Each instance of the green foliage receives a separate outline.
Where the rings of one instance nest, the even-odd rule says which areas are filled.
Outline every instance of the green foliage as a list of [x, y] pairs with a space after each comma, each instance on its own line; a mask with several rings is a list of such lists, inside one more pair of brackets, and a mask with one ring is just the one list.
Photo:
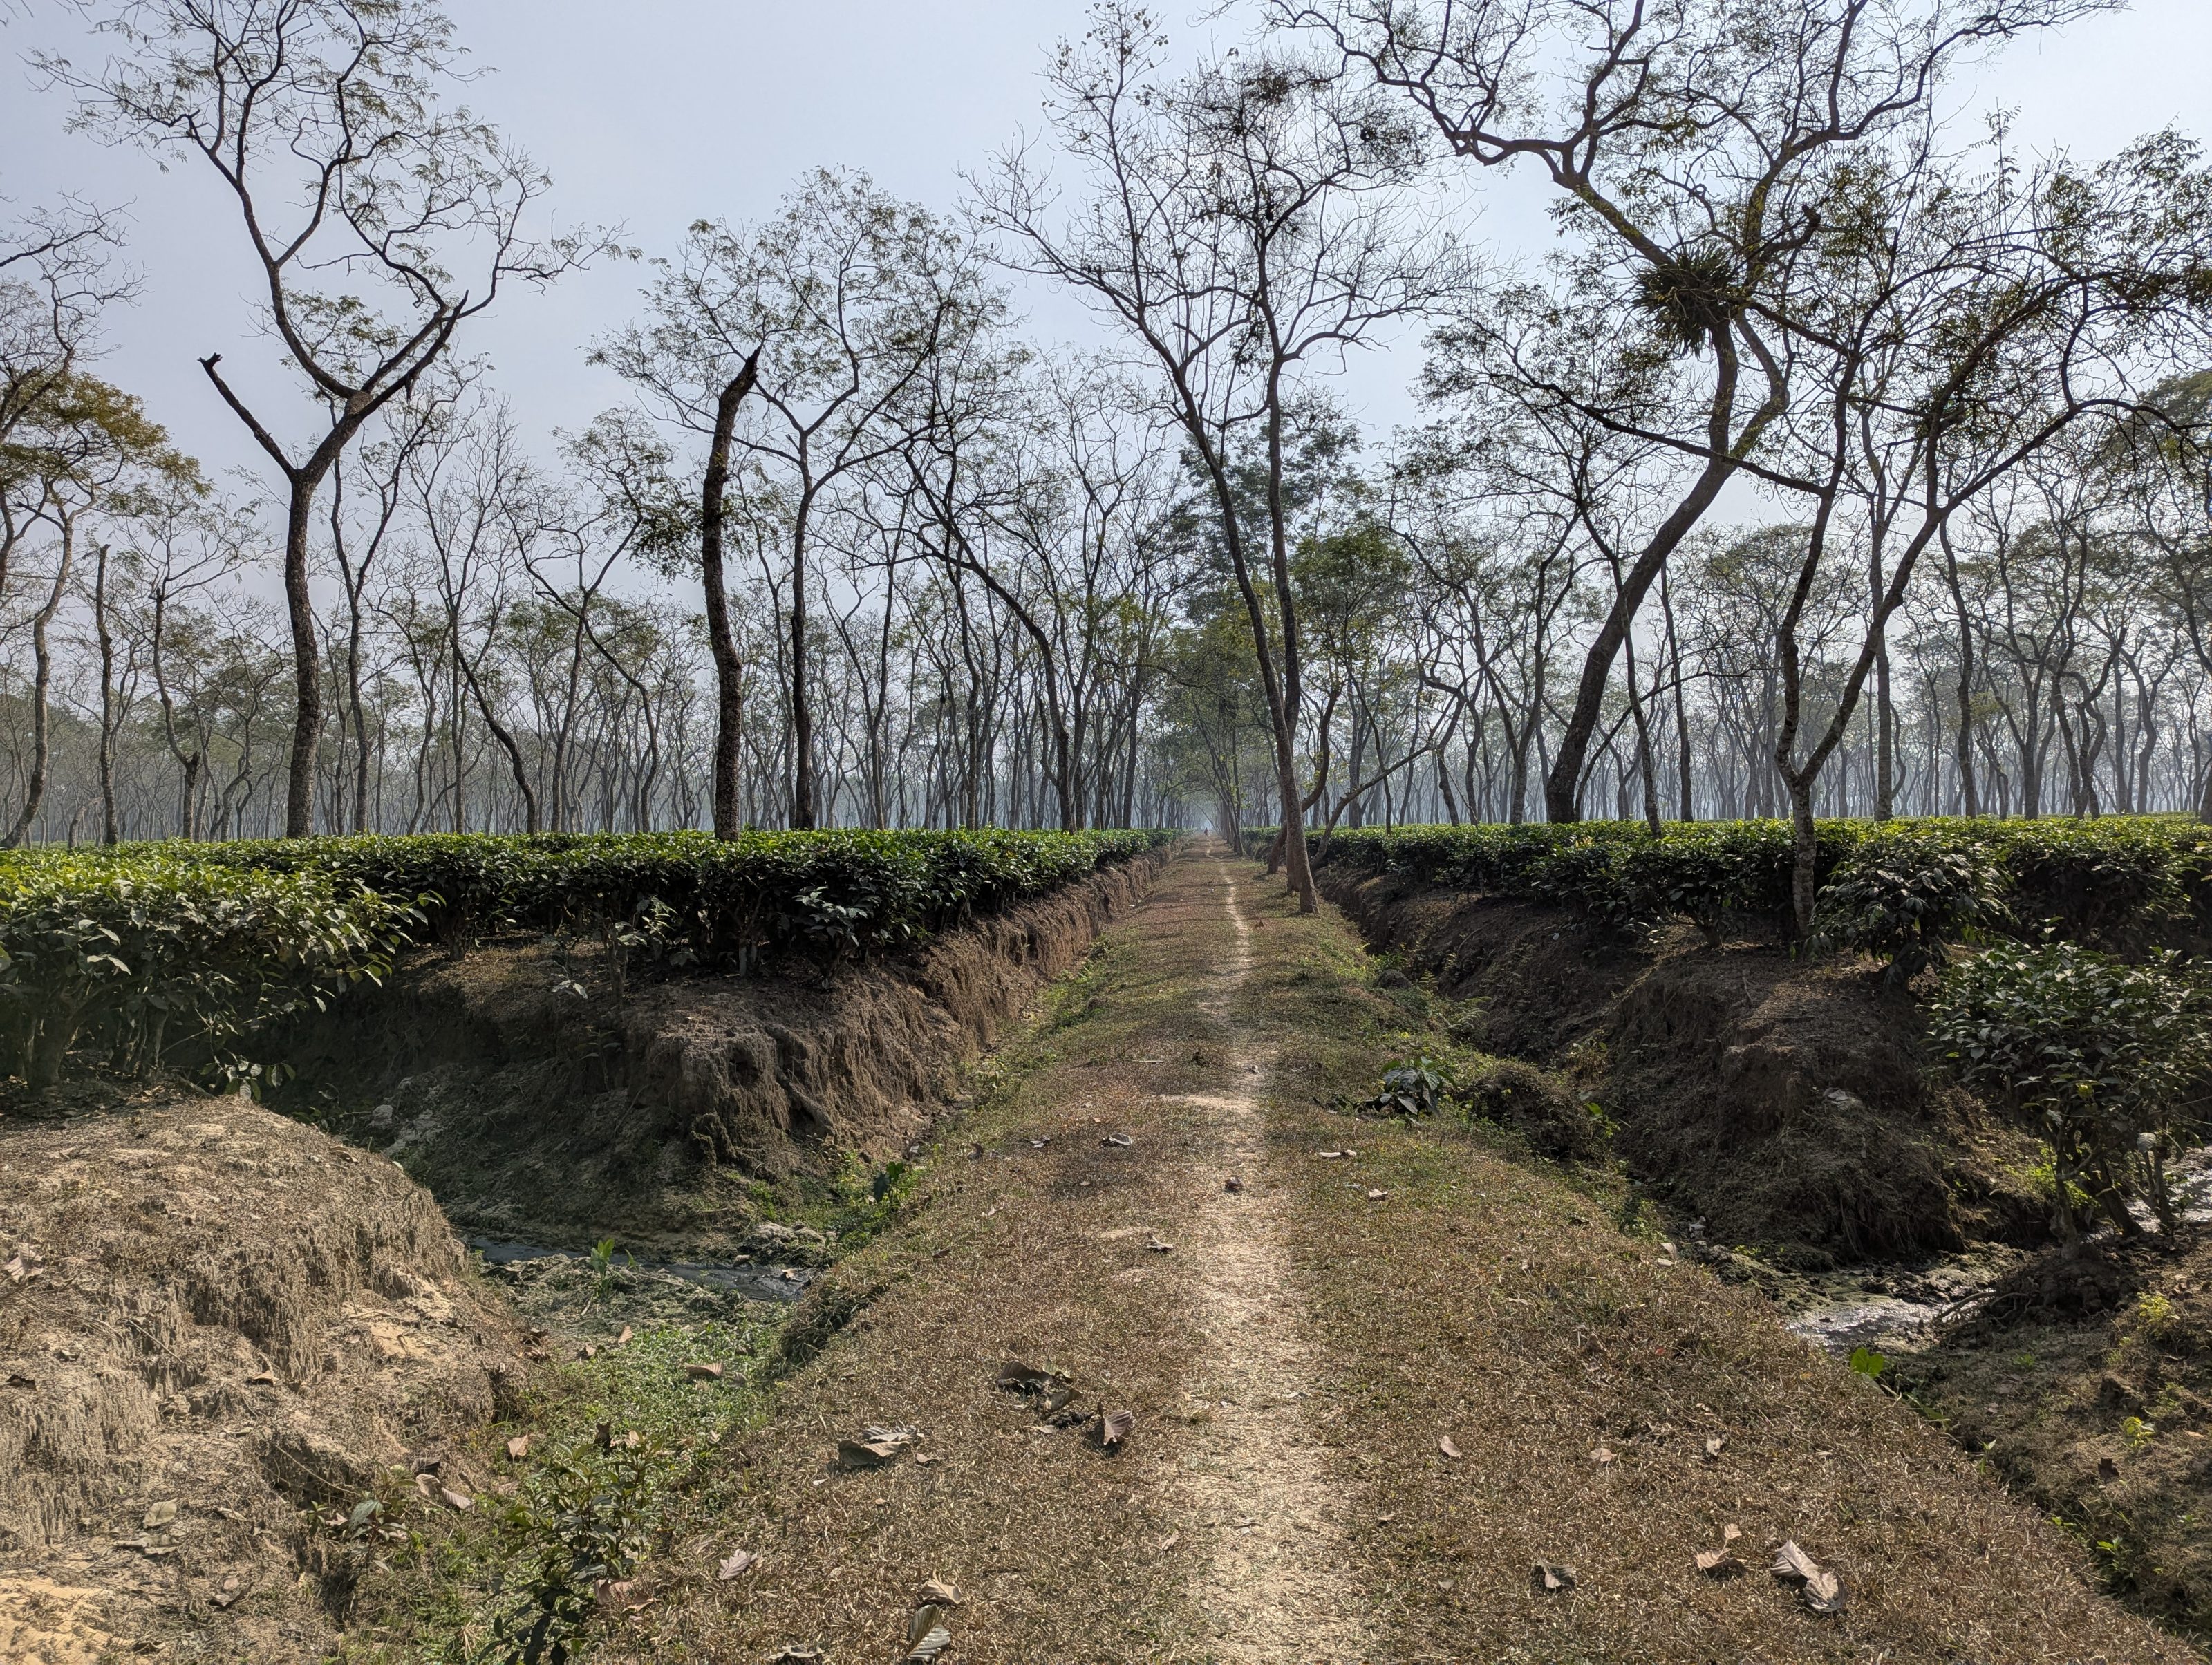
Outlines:
[[1949, 943], [2010, 921], [2003, 898], [2009, 885], [2001, 851], [1927, 827], [1894, 824], [1880, 827], [1855, 846], [1842, 870], [1820, 892], [1814, 930], [1815, 945], [1844, 945], [1888, 958], [1892, 981], [1902, 984], [1926, 967], [1947, 963]]
[[1879, 1381], [1889, 1364], [1887, 1356], [1875, 1349], [1862, 1346], [1854, 1349], [1848, 1360], [1849, 1368], [1854, 1373], [1873, 1381]]
[[[2046, 928], [2106, 948], [2136, 951], [2174, 928], [2202, 928], [2212, 916], [2212, 828], [2176, 817], [2021, 821], [1936, 818], [1887, 823], [1827, 820], [1816, 828], [1817, 938], [1891, 957], [1899, 977], [1944, 961], [1948, 943], [1975, 936]], [[1717, 943], [1729, 918], [1785, 928], [1790, 921], [1795, 843], [1789, 823], [1668, 823], [1656, 838], [1636, 823], [1348, 829], [1316, 847], [1316, 862], [1401, 876], [1420, 884], [1565, 905], [1608, 929], [1630, 930], [1676, 917], [1693, 922]], [[1249, 831], [1247, 844], [1264, 851], [1272, 829]]]
[[146, 1070], [174, 1055], [234, 1077], [254, 1073], [242, 1054], [254, 1036], [291, 1012], [323, 1004], [360, 980], [379, 978], [420, 915], [408, 901], [374, 894], [332, 873], [241, 869], [202, 860], [185, 848], [151, 847], [123, 857], [103, 852], [44, 852], [0, 864], [0, 1067], [41, 1086], [53, 1084], [71, 1047], [97, 1048], [114, 1066]]
[[435, 940], [457, 949], [482, 935], [515, 930], [596, 934], [605, 942], [618, 989], [642, 967], [753, 966], [778, 953], [823, 963], [916, 940], [967, 917], [1040, 895], [1167, 842], [1171, 832], [872, 832], [752, 833], [728, 842], [696, 832], [627, 836], [350, 837], [204, 844], [175, 842], [76, 851], [32, 849], [0, 855], [0, 1068], [50, 1085], [71, 1047], [99, 1047], [112, 1063], [141, 1069], [173, 1058], [250, 1079], [247, 1042], [289, 1012], [322, 1005], [358, 980], [380, 976], [403, 945]]
[[2163, 1168], [2183, 1107], [2212, 1067], [2212, 976], [2171, 950], [2136, 965], [2069, 942], [2037, 947], [1999, 945], [1951, 969], [1932, 1004], [1930, 1031], [1962, 1080], [2030, 1115], [2053, 1150], [2055, 1195], [2062, 1224], [2071, 1232], [2082, 1225], [2083, 1200], [2100, 1206], [2123, 1232], [2136, 1230], [2125, 1203], [2143, 1196], [2170, 1230], [2177, 1216]]
[[1445, 1061], [1423, 1055], [1391, 1065], [1382, 1074], [1380, 1091], [1364, 1107], [1380, 1114], [1418, 1118], [1436, 1113], [1454, 1085], [1451, 1070]]

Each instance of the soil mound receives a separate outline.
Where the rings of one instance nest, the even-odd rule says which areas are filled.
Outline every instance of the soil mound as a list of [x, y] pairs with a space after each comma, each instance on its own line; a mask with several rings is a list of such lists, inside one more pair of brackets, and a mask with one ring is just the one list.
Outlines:
[[913, 952], [823, 976], [690, 976], [620, 986], [601, 958], [540, 944], [482, 948], [460, 962], [426, 957], [404, 969], [375, 1010], [352, 1012], [301, 1056], [302, 1091], [325, 1093], [320, 1116], [404, 1163], [469, 1232], [564, 1247], [615, 1235], [627, 1249], [727, 1254], [742, 1246], [758, 1212], [757, 1183], [895, 1159], [922, 1135], [956, 1085], [958, 1070], [989, 1048], [1042, 987], [1079, 964], [1103, 925], [1139, 903], [1164, 857], [1143, 857], [945, 935]]
[[319, 1512], [350, 1510], [374, 1480], [489, 1418], [521, 1382], [518, 1339], [501, 1305], [469, 1280], [461, 1247], [432, 1199], [391, 1164], [236, 1098], [155, 1101], [125, 1114], [52, 1122], [0, 1121], [0, 1658], [88, 1662], [189, 1632], [202, 1654], [272, 1660], [319, 1657], [345, 1617], [346, 1590], [312, 1572]]
[[1455, 1029], [1471, 1044], [1554, 1069], [1615, 1122], [1614, 1147], [1635, 1172], [1688, 1214], [1705, 1219], [1708, 1242], [1758, 1247], [1800, 1268], [1955, 1249], [1966, 1236], [2034, 1242], [2047, 1226], [2024, 1176], [2034, 1158], [2029, 1141], [1988, 1118], [1970, 1096], [1933, 1085], [1923, 1066], [1920, 1014], [1909, 1000], [1887, 994], [1860, 964], [1794, 959], [1781, 944], [1733, 942], [1715, 949], [1686, 927], [1635, 944], [1605, 937], [1568, 911], [1322, 870], [1323, 887], [1377, 946], [1399, 950], [1449, 998], [1473, 1004]]

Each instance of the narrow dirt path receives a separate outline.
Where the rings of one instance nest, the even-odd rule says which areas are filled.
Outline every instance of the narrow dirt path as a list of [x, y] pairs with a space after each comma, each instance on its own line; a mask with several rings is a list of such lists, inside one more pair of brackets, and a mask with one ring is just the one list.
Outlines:
[[1365, 1660], [1373, 1645], [1350, 1572], [1350, 1545], [1342, 1515], [1346, 1493], [1304, 1428], [1317, 1383], [1303, 1302], [1284, 1240], [1285, 1197], [1269, 1173], [1261, 1130], [1273, 1048], [1255, 1048], [1238, 1038], [1233, 1012], [1254, 968], [1253, 933], [1228, 864], [1218, 861], [1222, 903], [1234, 927], [1236, 950], [1217, 971], [1199, 1009], [1230, 1036], [1221, 1090], [1183, 1101], [1217, 1117], [1218, 1144], [1211, 1170], [1193, 1174], [1194, 1187], [1233, 1176], [1243, 1188], [1205, 1217], [1189, 1244], [1207, 1343], [1189, 1394], [1213, 1413], [1190, 1443], [1185, 1511], [1210, 1561], [1202, 1597], [1223, 1661]]
[[[1610, 1223], [1601, 1192], [1479, 1127], [1358, 1121], [1346, 1110], [1426, 1032], [1418, 991], [1378, 989], [1366, 954], [1332, 911], [1305, 917], [1250, 864], [1214, 852], [1184, 856], [979, 1078], [979, 1102], [942, 1129], [912, 1215], [818, 1283], [786, 1337], [790, 1366], [768, 1426], [702, 1461], [680, 1531], [594, 1658], [624, 1661], [898, 1658], [925, 1585], [953, 1587], [951, 1665], [1257, 1665], [1258, 1662], [1838, 1665], [2062, 1665], [2094, 1659], [2185, 1665], [2197, 1656], [2093, 1592], [2083, 1553], [1903, 1406], [1788, 1337], [1767, 1306]], [[995, 1384], [1008, 1360], [1066, 1371], [1084, 1407], [1133, 1413], [1133, 1432], [1117, 1448]], [[1818, 1617], [1765, 1569], [1785, 1540], [1842, 1572], [1851, 1595], [1841, 1617]], [[838, 1449], [872, 1424], [920, 1429], [919, 1455], [855, 1468]], [[1693, 1559], [1733, 1526], [1742, 1576], [1708, 1577]], [[1567, 1588], [1532, 1588], [1535, 1563], [1574, 1569]], [[711, 1570], [740, 1548], [759, 1559], [726, 1582]]]

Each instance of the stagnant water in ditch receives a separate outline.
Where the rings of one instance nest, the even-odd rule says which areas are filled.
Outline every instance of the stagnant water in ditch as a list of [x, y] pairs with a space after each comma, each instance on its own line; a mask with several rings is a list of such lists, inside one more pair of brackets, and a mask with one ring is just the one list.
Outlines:
[[[1884, 1353], [1910, 1353], [1923, 1350], [1937, 1340], [1941, 1323], [1969, 1315], [2023, 1252], [1982, 1249], [1923, 1264], [1874, 1267], [1805, 1283], [1801, 1297], [1781, 1297], [1786, 1327], [1801, 1339], [1842, 1357], [1864, 1346]], [[2212, 1223], [2212, 1145], [2185, 1151], [2175, 1161], [2170, 1177], [2185, 1222]], [[2138, 1204], [2136, 1213], [2146, 1227], [2154, 1224], [2148, 1208]]]

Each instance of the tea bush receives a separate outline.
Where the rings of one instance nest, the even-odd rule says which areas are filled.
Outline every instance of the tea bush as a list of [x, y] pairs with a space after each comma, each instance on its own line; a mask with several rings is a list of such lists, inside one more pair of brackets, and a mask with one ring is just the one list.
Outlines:
[[971, 916], [1050, 891], [1172, 839], [1166, 832], [758, 832], [721, 842], [707, 834], [377, 836], [11, 852], [0, 859], [0, 1070], [51, 1085], [72, 1047], [99, 1050], [112, 1066], [142, 1069], [170, 1056], [243, 1073], [246, 1036], [385, 969], [403, 945], [436, 941], [456, 950], [483, 936], [522, 932], [598, 934], [619, 977], [640, 963], [754, 969], [781, 955], [821, 963], [912, 942]]
[[[2191, 819], [2148, 817], [2027, 821], [1934, 817], [1897, 822], [1825, 821], [1817, 827], [1818, 938], [1891, 957], [1902, 976], [1942, 961], [1947, 944], [1978, 934], [2039, 934], [2046, 929], [2111, 949], [2135, 951], [2178, 930], [2201, 929], [2212, 912], [2212, 829]], [[1623, 929], [1680, 917], [1717, 940], [1729, 917], [1782, 927], [1790, 922], [1793, 838], [1785, 821], [1668, 824], [1656, 838], [1635, 822], [1342, 829], [1314, 847], [1316, 864], [1404, 876], [1415, 883], [1571, 906], [1597, 923]], [[1263, 851], [1273, 832], [1259, 829], [1247, 836]]]
[[2085, 1196], [2125, 1233], [2136, 1230], [2125, 1205], [2141, 1196], [2171, 1231], [2177, 1213], [2164, 1169], [2179, 1127], [2212, 1068], [2212, 975], [2171, 950], [2136, 964], [2063, 940], [2039, 946], [2000, 945], [1954, 968], [1944, 978], [1930, 1007], [1930, 1036], [1962, 1081], [2031, 1117], [2052, 1149], [2058, 1212], [2064, 1229], [2077, 1234], [2085, 1224], [2074, 1199]]

